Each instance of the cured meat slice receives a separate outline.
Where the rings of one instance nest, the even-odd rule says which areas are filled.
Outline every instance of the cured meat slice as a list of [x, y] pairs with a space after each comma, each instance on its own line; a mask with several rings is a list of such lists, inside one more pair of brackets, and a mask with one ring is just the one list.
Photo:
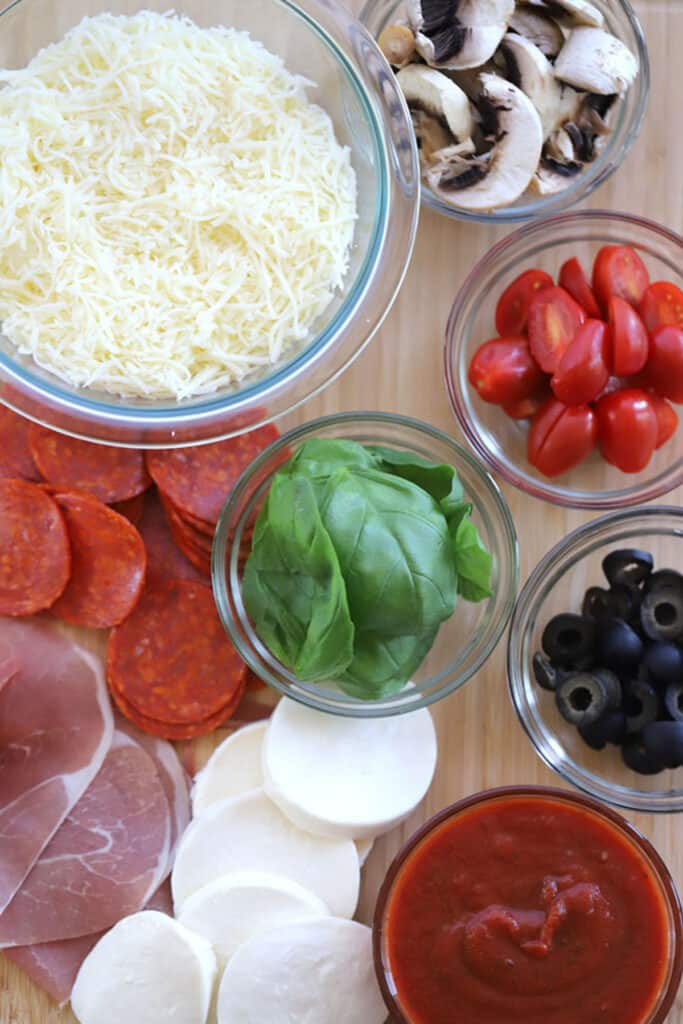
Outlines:
[[138, 600], [144, 584], [146, 565], [146, 551], [140, 534], [130, 521], [96, 499], [85, 495], [59, 492], [54, 497], [64, 517], [72, 549], [71, 577], [63, 592], [51, 609], [54, 614], [70, 623], [91, 628], [108, 628], [119, 623], [130, 614]]
[[204, 577], [180, 551], [171, 534], [166, 516], [157, 492], [153, 490], [146, 493], [143, 512], [139, 525], [139, 529], [147, 550], [147, 568], [146, 579], [148, 585], [153, 586], [160, 582], [176, 579], [187, 579], [203, 583]]
[[0, 406], [0, 477], [16, 478], [36, 482], [40, 480], [41, 476], [35, 464], [30, 450], [28, 436], [30, 421], [15, 413], [7, 407]]
[[120, 514], [126, 517], [133, 525], [138, 526], [143, 512], [145, 495], [142, 493], [120, 502], [113, 503], [111, 507]]
[[0, 692], [0, 831], [2, 851], [0, 858], [0, 912], [6, 908], [48, 842], [99, 771], [112, 740], [113, 719], [100, 664], [76, 646], [47, 619], [24, 622], [0, 618], [0, 662], [15, 670]]
[[194, 724], [217, 714], [240, 696], [245, 684], [246, 667], [228, 639], [219, 619], [210, 587], [182, 580], [178, 580], [146, 589], [138, 604], [126, 621], [112, 631], [108, 645], [107, 679], [112, 692], [145, 717], [173, 724]]
[[160, 884], [168, 867], [171, 825], [167, 799], [152, 759], [133, 739], [116, 730], [111, 747], [99, 772], [47, 846], [10, 904], [0, 916], [0, 948], [48, 942], [88, 935], [110, 927], [124, 916], [134, 912], [144, 905]]
[[29, 440], [31, 452], [36, 465], [46, 480], [65, 490], [83, 491], [107, 503], [126, 500], [146, 490], [150, 483], [142, 451], [95, 444], [55, 432], [33, 423], [29, 431]]
[[222, 508], [232, 488], [241, 474], [260, 452], [280, 437], [277, 428], [270, 424], [226, 440], [199, 446], [175, 449], [148, 451], [146, 457], [148, 470], [160, 490], [179, 511], [207, 523], [216, 523]]
[[242, 690], [238, 691], [233, 699], [214, 714], [206, 718], [192, 722], [182, 724], [165, 722], [145, 716], [139, 712], [117, 692], [111, 689], [111, 696], [116, 706], [121, 713], [139, 728], [150, 735], [176, 741], [192, 739], [211, 732], [220, 726], [235, 713], [240, 704]]
[[51, 497], [35, 484], [13, 479], [0, 479], [0, 614], [13, 616], [30, 615], [46, 609], [59, 597], [68, 582], [71, 566], [71, 554], [65, 523], [58, 507]]

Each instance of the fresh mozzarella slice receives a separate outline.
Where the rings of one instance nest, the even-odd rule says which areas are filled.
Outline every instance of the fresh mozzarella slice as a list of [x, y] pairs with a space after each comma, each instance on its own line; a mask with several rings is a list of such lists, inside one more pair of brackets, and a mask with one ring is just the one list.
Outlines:
[[358, 856], [361, 869], [365, 864], [371, 852], [374, 845], [374, 838], [369, 838], [367, 839], [359, 839], [355, 841]]
[[201, 888], [185, 901], [178, 921], [210, 942], [216, 955], [220, 973], [240, 945], [249, 939], [282, 924], [330, 915], [327, 907], [314, 893], [288, 878], [263, 872], [245, 871], [226, 875]]
[[192, 808], [195, 816], [212, 804], [231, 797], [236, 796], [263, 785], [262, 756], [262, 748], [268, 722], [258, 722], [244, 727], [231, 735], [217, 747], [202, 770], [196, 776], [192, 791]]
[[209, 1008], [216, 969], [215, 957], [210, 944], [166, 915], [155, 911], [143, 911], [123, 919], [101, 938], [82, 964], [71, 995], [72, 1009], [80, 1024], [153, 1024], [172, 1019], [174, 1024], [204, 1024]]
[[264, 740], [263, 757], [266, 793], [295, 824], [316, 834], [331, 837], [370, 838], [387, 831], [405, 819], [422, 800], [431, 782], [436, 765], [437, 743], [431, 714], [425, 709], [393, 717], [360, 719], [332, 716], [283, 698], [274, 711]]
[[295, 1021], [312, 1024], [384, 1024], [387, 1014], [374, 974], [371, 931], [367, 926], [331, 917], [279, 927], [252, 939], [240, 947], [227, 966], [221, 982], [217, 1004], [219, 1024], [290, 1024]]
[[357, 850], [351, 840], [320, 838], [300, 829], [290, 822], [260, 789], [211, 805], [189, 825], [179, 845], [172, 875], [172, 890], [176, 914], [182, 911], [185, 901], [198, 890], [221, 876], [237, 871], [254, 870], [283, 875], [311, 890], [326, 904], [332, 914], [342, 917], [352, 917], [357, 904], [360, 872]]

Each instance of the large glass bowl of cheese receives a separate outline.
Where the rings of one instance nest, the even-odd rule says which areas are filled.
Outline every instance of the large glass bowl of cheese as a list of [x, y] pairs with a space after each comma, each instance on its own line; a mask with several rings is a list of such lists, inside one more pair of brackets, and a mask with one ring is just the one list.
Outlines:
[[409, 113], [390, 68], [367, 31], [334, 0], [182, 0], [170, 14], [168, 0], [68, 0], [15, 0], [0, 12], [0, 401], [32, 419], [74, 436], [123, 446], [166, 447], [200, 443], [243, 432], [295, 408], [338, 376], [370, 341], [391, 306], [410, 260], [419, 211], [419, 166]]

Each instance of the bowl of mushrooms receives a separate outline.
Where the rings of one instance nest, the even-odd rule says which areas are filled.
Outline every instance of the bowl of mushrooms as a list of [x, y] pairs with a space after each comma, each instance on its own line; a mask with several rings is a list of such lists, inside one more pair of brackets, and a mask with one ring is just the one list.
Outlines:
[[539, 217], [568, 208], [586, 197], [620, 166], [638, 133], [646, 109], [649, 86], [649, 68], [646, 44], [638, 19], [626, 0], [368, 0], [360, 18], [374, 35], [392, 67], [409, 106], [420, 152], [424, 203], [440, 213], [458, 219], [494, 222], [511, 222]]

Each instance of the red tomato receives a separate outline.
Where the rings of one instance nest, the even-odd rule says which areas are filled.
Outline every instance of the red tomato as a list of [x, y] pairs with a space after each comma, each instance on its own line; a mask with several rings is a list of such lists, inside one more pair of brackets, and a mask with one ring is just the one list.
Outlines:
[[470, 364], [468, 378], [470, 383], [484, 401], [501, 404], [520, 401], [527, 398], [540, 388], [544, 381], [544, 377], [531, 355], [527, 341], [522, 337], [490, 339], [479, 347]]
[[660, 326], [650, 336], [649, 356], [646, 368], [646, 377], [649, 384], [659, 395], [677, 403], [683, 403], [683, 329], [673, 326]]
[[657, 449], [664, 445], [674, 434], [678, 426], [678, 415], [670, 403], [665, 399], [655, 394], [650, 394], [650, 399], [653, 405], [657, 419], [658, 431], [656, 445]]
[[517, 420], [532, 418], [541, 407], [547, 400], [550, 395], [549, 387], [545, 386], [542, 390], [535, 394], [517, 402], [507, 403], [503, 405], [504, 412], [511, 418]]
[[559, 276], [559, 283], [582, 307], [589, 318], [600, 318], [602, 314], [583, 267], [577, 258], [571, 258], [562, 265]]
[[607, 364], [607, 328], [602, 320], [589, 319], [581, 325], [561, 358], [558, 368], [551, 381], [551, 387], [556, 397], [563, 403], [571, 406], [582, 405], [593, 401], [603, 390], [609, 381], [609, 372]]
[[593, 450], [597, 442], [598, 433], [596, 415], [588, 405], [569, 407], [551, 397], [533, 418], [528, 437], [528, 459], [544, 476], [553, 477], [565, 472], [584, 460]]
[[626, 473], [637, 473], [646, 467], [656, 446], [658, 437], [658, 421], [654, 406], [648, 393], [640, 389], [628, 388], [608, 395], [600, 399], [596, 407], [602, 455], [607, 461]]
[[644, 367], [648, 358], [649, 343], [646, 329], [636, 310], [625, 300], [613, 294], [608, 301], [609, 337], [611, 346], [612, 366], [613, 373], [618, 376], [631, 376], [639, 373]]
[[629, 246], [608, 245], [601, 248], [596, 257], [593, 268], [593, 289], [596, 297], [603, 309], [607, 308], [610, 295], [616, 295], [637, 306], [641, 300], [649, 282], [649, 273], [639, 254]]
[[658, 326], [671, 325], [683, 328], [683, 292], [675, 283], [664, 281], [659, 281], [648, 286], [639, 305], [639, 312], [648, 332], [653, 332]]
[[540, 290], [553, 285], [552, 277], [547, 273], [538, 269], [529, 269], [516, 278], [502, 293], [497, 304], [495, 316], [496, 328], [500, 335], [517, 335], [525, 332], [527, 325], [527, 318], [529, 306], [534, 297]]
[[531, 303], [528, 314], [528, 325], [529, 345], [533, 356], [540, 367], [547, 373], [555, 373], [564, 352], [574, 337], [579, 327], [586, 318], [584, 311], [562, 287], [553, 286], [542, 290]]

